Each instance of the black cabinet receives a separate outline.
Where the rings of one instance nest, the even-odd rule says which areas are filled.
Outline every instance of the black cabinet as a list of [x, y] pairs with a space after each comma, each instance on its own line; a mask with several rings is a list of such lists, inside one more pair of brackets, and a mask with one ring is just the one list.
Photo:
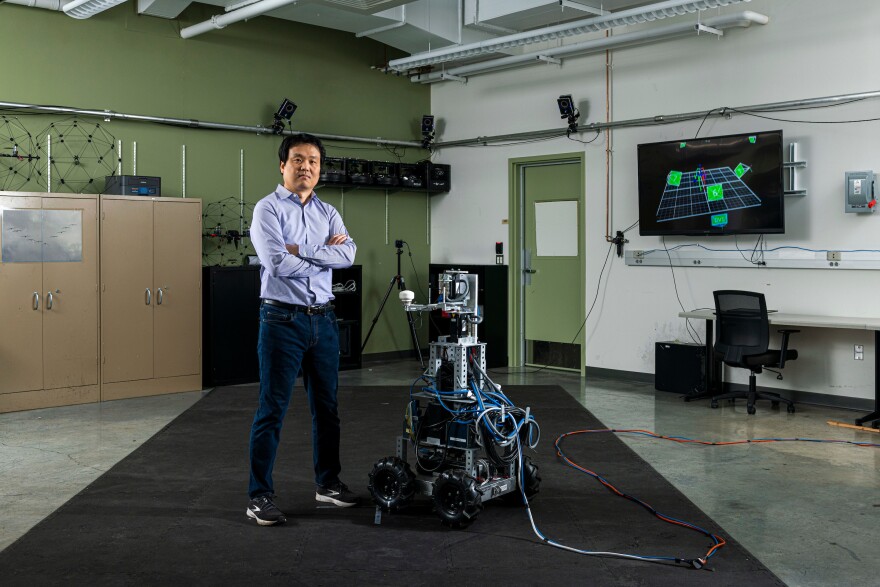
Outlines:
[[361, 368], [362, 288], [362, 266], [354, 265], [348, 268], [333, 270], [333, 294], [335, 298], [333, 304], [339, 327], [340, 349], [340, 370]]
[[690, 395], [706, 391], [705, 356], [706, 348], [703, 344], [672, 342], [655, 342], [655, 390]]
[[[429, 268], [432, 302], [436, 301], [437, 289], [437, 275], [447, 270], [460, 270], [478, 276], [478, 302], [483, 322], [477, 326], [477, 334], [480, 341], [486, 343], [486, 361], [489, 368], [508, 366], [508, 267], [504, 265], [479, 265], [431, 264]], [[450, 334], [451, 319], [441, 317], [440, 312], [432, 312], [429, 324], [429, 336], [431, 341], [436, 341], [438, 336]]]
[[[203, 267], [203, 379], [205, 387], [259, 382], [259, 364], [257, 350], [259, 327], [260, 285], [259, 266], [225, 267]], [[340, 369], [361, 368], [361, 266], [356, 265], [346, 269], [333, 270], [334, 304], [340, 332]]]
[[259, 366], [257, 352], [257, 342], [259, 326], [260, 285], [259, 266], [228, 267], [212, 266], [203, 268], [203, 383], [205, 387], [255, 382], [259, 380]]

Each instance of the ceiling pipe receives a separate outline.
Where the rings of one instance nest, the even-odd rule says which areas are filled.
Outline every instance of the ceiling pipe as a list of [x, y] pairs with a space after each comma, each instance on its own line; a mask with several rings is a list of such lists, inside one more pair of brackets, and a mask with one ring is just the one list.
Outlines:
[[[729, 117], [741, 112], [768, 112], [783, 111], [795, 108], [840, 105], [850, 102], [871, 99], [880, 99], [880, 90], [866, 92], [761, 104], [757, 105], [730, 107], [717, 107], [708, 112], [702, 111], [656, 116], [603, 123], [591, 123], [577, 126], [576, 132], [598, 132], [608, 129], [654, 126], [699, 119], [705, 116]], [[462, 146], [483, 145], [493, 143], [559, 137], [565, 137], [569, 131], [567, 127], [500, 135], [480, 136], [474, 138], [435, 142], [433, 146], [436, 149]]]
[[[276, 134], [271, 127], [239, 125], [195, 120], [120, 113], [108, 110], [79, 109], [70, 107], [51, 106], [9, 102], [0, 102], [0, 107], [58, 114], [71, 114], [102, 118], [105, 122], [113, 119], [137, 122], [145, 122], [199, 129], [209, 129], [246, 132], [259, 135], [271, 135]], [[309, 133], [322, 139], [364, 143], [375, 145], [385, 145], [424, 148], [421, 141], [403, 141], [378, 138], [335, 135], [311, 132]], [[303, 130], [284, 130], [279, 134], [286, 135], [308, 132]]]
[[225, 14], [212, 16], [210, 20], [206, 21], [181, 29], [180, 36], [185, 39], [191, 38], [198, 35], [215, 30], [224, 28], [228, 25], [258, 16], [279, 8], [290, 5], [295, 5], [299, 0], [263, 0], [254, 4], [251, 4], [237, 10], [232, 11]]
[[392, 60], [388, 63], [389, 69], [400, 72], [405, 72], [411, 69], [474, 57], [480, 55], [499, 52], [505, 49], [570, 36], [605, 30], [615, 27], [641, 23], [700, 11], [712, 8], [752, 1], [750, 0], [669, 0], [662, 2], [591, 18], [468, 44], [449, 47], [416, 54], [409, 57]]
[[[448, 69], [443, 72], [412, 76], [410, 81], [422, 83], [433, 83], [444, 81], [451, 75], [460, 78], [504, 69], [544, 63], [543, 57], [558, 58], [577, 54], [581, 55], [649, 43], [697, 33], [694, 23], [682, 23], [666, 27], [621, 34], [590, 41], [546, 49], [536, 52], [506, 57], [464, 66]], [[706, 19], [700, 23], [704, 26], [708, 26], [722, 30], [735, 27], [746, 28], [753, 24], [766, 25], [769, 21], [769, 17], [752, 11], [745, 11], [740, 13]]]

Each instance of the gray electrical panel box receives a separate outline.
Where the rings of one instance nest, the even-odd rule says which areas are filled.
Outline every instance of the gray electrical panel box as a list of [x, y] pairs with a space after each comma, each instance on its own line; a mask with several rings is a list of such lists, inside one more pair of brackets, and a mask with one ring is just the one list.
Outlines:
[[875, 207], [874, 190], [874, 175], [873, 171], [847, 171], [845, 174], [845, 212], [850, 213], [873, 213]]

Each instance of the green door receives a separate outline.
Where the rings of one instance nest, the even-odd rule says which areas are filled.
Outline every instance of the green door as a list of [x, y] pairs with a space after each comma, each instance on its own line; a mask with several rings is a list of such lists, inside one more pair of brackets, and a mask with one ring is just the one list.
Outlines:
[[522, 278], [521, 314], [522, 322], [521, 356], [523, 364], [540, 365], [581, 371], [583, 365], [582, 332], [580, 328], [584, 313], [583, 288], [583, 200], [584, 176], [582, 160], [578, 158], [522, 163], [519, 175], [521, 256], [520, 263]]

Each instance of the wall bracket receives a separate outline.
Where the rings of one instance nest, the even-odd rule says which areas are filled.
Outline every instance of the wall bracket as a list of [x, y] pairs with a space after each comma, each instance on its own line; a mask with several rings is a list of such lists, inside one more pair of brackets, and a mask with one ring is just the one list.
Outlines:
[[784, 190], [784, 196], [805, 196], [808, 190], [802, 189], [798, 189], [797, 184], [797, 175], [796, 170], [807, 167], [807, 161], [797, 161], [797, 143], [792, 141], [789, 145], [789, 161], [784, 163], [784, 166], [787, 171], [788, 185], [788, 189]]

